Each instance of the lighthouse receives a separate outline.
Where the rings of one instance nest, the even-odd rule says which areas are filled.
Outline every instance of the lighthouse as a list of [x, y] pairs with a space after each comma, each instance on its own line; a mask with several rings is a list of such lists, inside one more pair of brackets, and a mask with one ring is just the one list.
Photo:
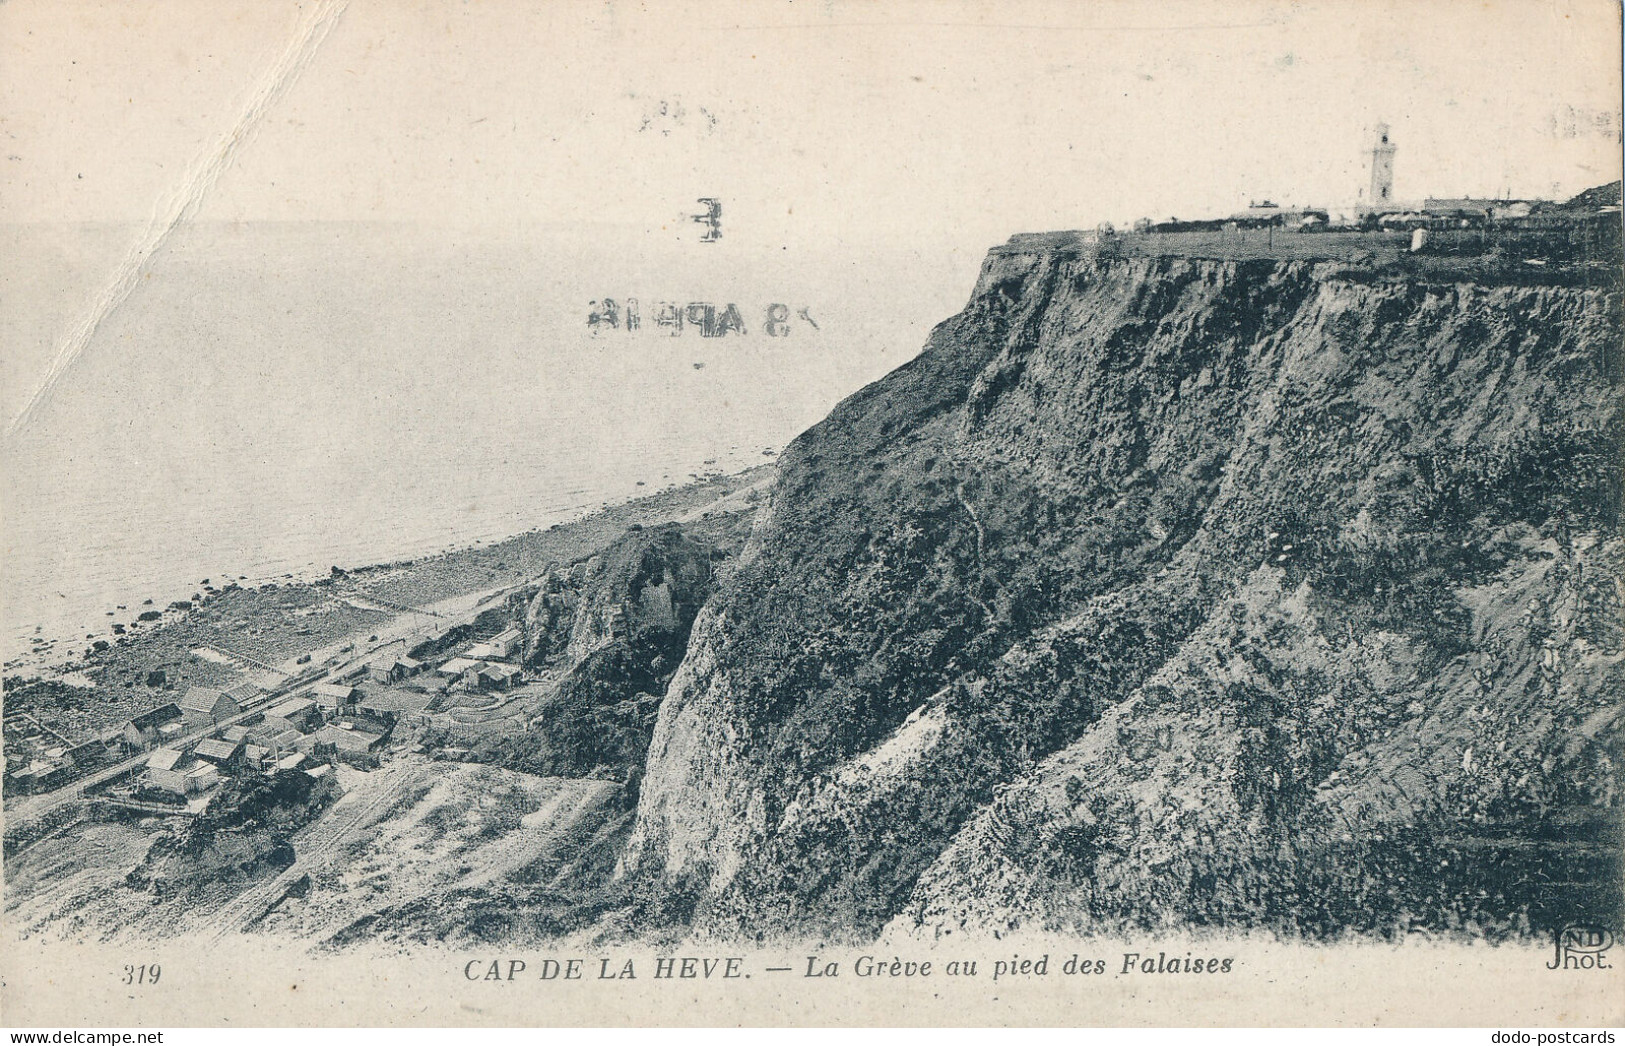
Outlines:
[[1393, 170], [1395, 147], [1390, 140], [1388, 124], [1377, 124], [1371, 151], [1371, 165], [1368, 207], [1373, 210], [1382, 210], [1392, 205]]

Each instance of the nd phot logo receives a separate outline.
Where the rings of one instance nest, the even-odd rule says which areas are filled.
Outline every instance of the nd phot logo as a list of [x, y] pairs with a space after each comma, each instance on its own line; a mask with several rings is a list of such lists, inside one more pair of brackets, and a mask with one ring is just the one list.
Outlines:
[[1572, 924], [1561, 929], [1556, 934], [1554, 958], [1545, 967], [1551, 970], [1580, 970], [1609, 969], [1613, 966], [1607, 960], [1607, 955], [1614, 942], [1613, 932], [1606, 928], [1592, 924]]

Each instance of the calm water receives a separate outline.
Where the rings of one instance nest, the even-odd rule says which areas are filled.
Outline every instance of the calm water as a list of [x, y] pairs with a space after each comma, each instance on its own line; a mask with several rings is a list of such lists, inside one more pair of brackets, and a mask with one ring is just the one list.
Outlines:
[[[147, 596], [160, 603], [191, 594], [202, 578], [296, 576], [500, 537], [687, 479], [689, 473], [757, 465], [851, 392], [917, 353], [931, 325], [955, 311], [968, 293], [980, 256], [925, 249], [777, 257], [692, 247], [651, 255], [638, 238], [608, 228], [590, 240], [556, 234], [502, 240], [365, 225], [204, 226], [180, 233], [152, 263], [138, 291], [104, 321], [88, 348], [26, 429], [5, 441], [4, 652], [13, 657], [34, 633], [82, 638], [133, 616]], [[131, 230], [105, 227], [3, 229], [7, 265], [0, 291], [6, 417], [13, 415], [42, 372], [59, 333], [100, 285]], [[588, 302], [608, 294], [654, 300], [737, 302], [749, 333], [743, 338], [668, 337], [656, 330], [588, 332]], [[761, 318], [770, 302], [791, 305], [791, 336], [764, 338]], [[804, 305], [817, 329], [795, 314]]]

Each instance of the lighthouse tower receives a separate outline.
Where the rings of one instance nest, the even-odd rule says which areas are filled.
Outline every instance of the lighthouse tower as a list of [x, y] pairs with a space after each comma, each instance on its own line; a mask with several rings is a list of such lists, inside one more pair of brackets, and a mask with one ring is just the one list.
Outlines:
[[1390, 140], [1388, 124], [1378, 124], [1375, 130], [1375, 138], [1371, 151], [1371, 165], [1370, 188], [1367, 205], [1371, 210], [1382, 210], [1392, 205], [1393, 170], [1395, 147]]

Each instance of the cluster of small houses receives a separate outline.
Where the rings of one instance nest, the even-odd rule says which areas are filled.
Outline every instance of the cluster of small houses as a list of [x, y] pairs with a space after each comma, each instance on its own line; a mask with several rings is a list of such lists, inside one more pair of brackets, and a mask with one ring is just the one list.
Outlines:
[[[371, 697], [343, 680], [319, 683], [259, 714], [241, 717], [243, 710], [264, 698], [265, 691], [250, 682], [226, 689], [192, 685], [180, 700], [155, 707], [126, 721], [116, 735], [43, 753], [43, 757], [7, 766], [6, 789], [19, 794], [53, 790], [123, 755], [151, 751], [136, 783], [145, 791], [186, 798], [208, 791], [229, 772], [308, 770], [317, 776], [329, 772], [333, 760], [365, 768], [377, 765], [379, 749], [385, 744], [403, 708], [387, 691]], [[523, 638], [519, 629], [508, 629], [431, 669], [447, 689], [506, 690], [522, 682], [522, 670], [510, 660], [521, 650]], [[379, 684], [395, 684], [425, 672], [426, 664], [405, 656], [383, 654], [347, 678], [364, 674]], [[216, 726], [221, 727], [188, 749], [185, 739]]]
[[[1554, 239], [1589, 244], [1598, 257], [1611, 257], [1618, 244], [1621, 206], [1614, 204], [1580, 208], [1536, 200], [1505, 200], [1470, 198], [1429, 198], [1419, 203], [1397, 204], [1391, 209], [1363, 208], [1356, 212], [1310, 207], [1283, 207], [1266, 200], [1225, 218], [1156, 221], [1140, 218], [1127, 230], [1118, 230], [1108, 221], [1093, 229], [1063, 234], [1066, 239], [1097, 244], [1116, 241], [1125, 233], [1140, 236], [1205, 233], [1237, 234], [1255, 230], [1279, 230], [1290, 233], [1410, 234], [1412, 251], [1423, 250], [1444, 235], [1447, 243], [1467, 242], [1482, 250], [1496, 243], [1532, 245]], [[1017, 234], [1011, 241], [1033, 246], [1054, 239], [1057, 233]]]
[[[522, 669], [512, 660], [521, 652], [524, 636], [518, 628], [510, 628], [486, 640], [474, 644], [462, 653], [447, 660], [432, 670], [447, 688], [480, 691], [507, 690], [520, 683], [523, 677]], [[425, 670], [425, 664], [409, 658], [398, 657], [373, 663], [369, 668], [374, 679], [383, 682], [394, 682]]]
[[[1183, 220], [1174, 217], [1160, 223], [1144, 217], [1133, 224], [1132, 233], [1164, 233], [1276, 227], [1301, 232], [1372, 228], [1407, 231], [1417, 228], [1478, 228], [1494, 222], [1510, 222], [1530, 218], [1537, 213], [1544, 201], [1429, 197], [1426, 201], [1379, 210], [1364, 207], [1357, 213], [1340, 213], [1331, 208], [1282, 206], [1268, 200], [1253, 202], [1247, 209], [1224, 218]], [[1111, 223], [1104, 223], [1098, 231], [1112, 233]]]
[[396, 720], [391, 710], [366, 706], [357, 688], [339, 683], [318, 683], [306, 692], [308, 696], [292, 697], [243, 722], [221, 727], [189, 750], [172, 742], [178, 737], [238, 716], [243, 704], [231, 692], [193, 686], [180, 703], [163, 706], [126, 723], [126, 740], [145, 746], [156, 742], [138, 782], [143, 790], [184, 797], [206, 792], [231, 771], [273, 772], [309, 769], [314, 777], [329, 773], [333, 760], [366, 767], [377, 765], [377, 752], [387, 740]]
[[53, 789], [106, 763], [112, 757], [107, 744], [99, 739], [76, 745], [60, 745], [24, 755], [8, 752], [4, 787], [7, 794], [22, 794]]
[[51, 790], [107, 763], [122, 754], [141, 751], [207, 727], [241, 710], [243, 706], [264, 693], [257, 686], [245, 683], [225, 691], [199, 686], [192, 686], [179, 703], [172, 702], [147, 711], [126, 722], [116, 733], [69, 748], [47, 750], [25, 767], [8, 767], [6, 788], [22, 793]]

